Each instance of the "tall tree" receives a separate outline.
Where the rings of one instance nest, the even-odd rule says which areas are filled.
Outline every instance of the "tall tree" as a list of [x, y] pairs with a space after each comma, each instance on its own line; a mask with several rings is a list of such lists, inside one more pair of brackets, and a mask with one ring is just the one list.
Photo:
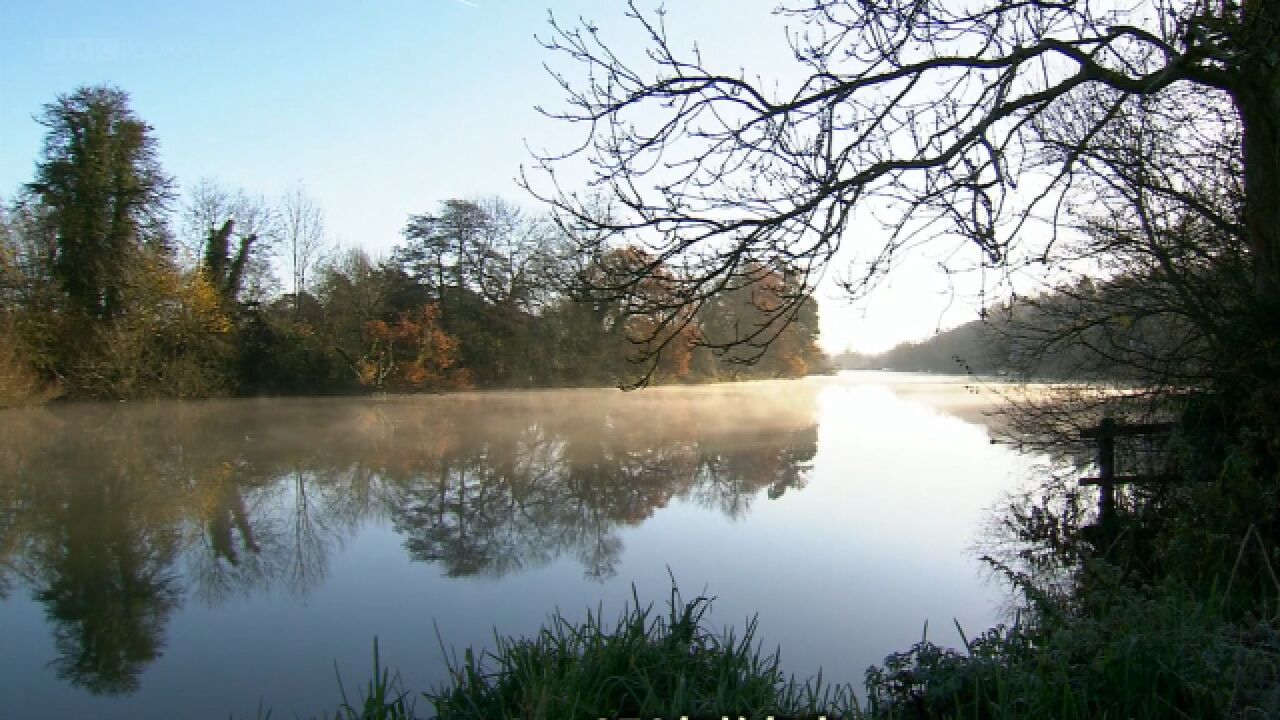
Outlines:
[[111, 318], [122, 312], [124, 269], [145, 241], [163, 242], [163, 212], [171, 195], [171, 182], [160, 168], [150, 127], [133, 115], [127, 93], [113, 87], [82, 87], [45, 106], [37, 119], [48, 130], [32, 189], [49, 210], [49, 220], [57, 236], [54, 272], [72, 303], [93, 318]]
[[475, 372], [477, 383], [527, 386], [542, 372], [548, 352], [547, 344], [536, 336], [537, 316], [546, 309], [555, 293], [554, 226], [545, 219], [527, 216], [517, 207], [496, 197], [478, 200], [449, 199], [441, 204], [437, 212], [411, 216], [404, 231], [406, 243], [395, 250], [394, 260], [405, 276], [413, 278], [438, 306], [440, 324], [460, 342], [461, 364]]
[[325, 249], [325, 236], [323, 210], [306, 192], [302, 185], [298, 184], [283, 195], [280, 213], [280, 229], [281, 247], [291, 276], [295, 307], [298, 307], [299, 297], [307, 291], [308, 276], [321, 260]]
[[[483, 288], [484, 269], [486, 261], [485, 238], [491, 235], [492, 218], [477, 201], [451, 199], [442, 203], [439, 212], [411, 216], [403, 232], [407, 243], [396, 250], [396, 260], [408, 273], [432, 292], [435, 299], [443, 305], [449, 298], [450, 290], [480, 293]], [[445, 307], [442, 314], [447, 318], [449, 309]]]

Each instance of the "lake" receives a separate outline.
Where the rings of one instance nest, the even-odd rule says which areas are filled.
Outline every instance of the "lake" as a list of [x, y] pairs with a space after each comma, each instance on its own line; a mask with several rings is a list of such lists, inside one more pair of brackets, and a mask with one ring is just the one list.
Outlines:
[[803, 678], [823, 667], [825, 679], [860, 682], [867, 666], [918, 641], [927, 621], [931, 640], [957, 645], [956, 621], [972, 636], [1000, 619], [1007, 591], [986, 573], [974, 550], [995, 505], [1028, 477], [1036, 460], [990, 442], [984, 414], [997, 400], [960, 378], [855, 371], [832, 377], [681, 388], [468, 393], [436, 396], [69, 405], [0, 413], [0, 717], [255, 717], [260, 707], [277, 717], [316, 716], [339, 702], [335, 666], [350, 690], [370, 677], [373, 639], [410, 689], [425, 690], [446, 679], [443, 650], [493, 644], [493, 635], [534, 633], [553, 610], [575, 619], [597, 610], [614, 619], [633, 595], [663, 608], [674, 578], [685, 597], [714, 596], [712, 624], [740, 627], [755, 614], [765, 648], [781, 646], [784, 669]]

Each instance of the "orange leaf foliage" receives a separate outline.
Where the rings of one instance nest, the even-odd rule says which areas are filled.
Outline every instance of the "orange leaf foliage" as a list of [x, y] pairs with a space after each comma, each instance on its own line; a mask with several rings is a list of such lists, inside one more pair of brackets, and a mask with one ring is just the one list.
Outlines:
[[362, 384], [384, 390], [412, 391], [458, 389], [470, 386], [470, 374], [464, 370], [455, 368], [458, 358], [459, 342], [440, 327], [438, 305], [428, 304], [414, 310], [401, 312], [393, 321], [371, 321], [365, 324], [365, 336], [368, 350], [357, 365]]

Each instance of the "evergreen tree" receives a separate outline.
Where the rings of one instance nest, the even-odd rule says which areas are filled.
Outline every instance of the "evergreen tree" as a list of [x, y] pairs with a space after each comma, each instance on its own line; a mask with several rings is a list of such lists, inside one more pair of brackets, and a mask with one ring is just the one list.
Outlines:
[[106, 319], [120, 314], [124, 291], [123, 278], [130, 260], [146, 242], [163, 243], [163, 210], [171, 195], [170, 179], [161, 171], [151, 128], [132, 114], [127, 93], [114, 87], [82, 87], [45, 106], [37, 120], [48, 129], [41, 160], [37, 163], [36, 178], [30, 187], [48, 208], [57, 243], [53, 271], [72, 304], [93, 318]]

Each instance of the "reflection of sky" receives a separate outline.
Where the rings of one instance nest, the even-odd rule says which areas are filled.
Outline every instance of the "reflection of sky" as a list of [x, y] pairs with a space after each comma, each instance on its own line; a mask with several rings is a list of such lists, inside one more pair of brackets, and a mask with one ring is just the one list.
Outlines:
[[[804, 675], [824, 666], [826, 678], [859, 681], [866, 666], [918, 639], [927, 618], [933, 639], [956, 643], [953, 617], [972, 635], [994, 623], [996, 590], [979, 581], [979, 564], [967, 550], [974, 540], [985, 510], [1026, 464], [1004, 448], [990, 445], [984, 430], [921, 405], [904, 402], [883, 387], [831, 385], [820, 395], [820, 437], [814, 472], [807, 487], [771, 502], [760, 499], [744, 523], [704, 517], [690, 507], [673, 508], [642, 528], [657, 538], [645, 549], [658, 557], [671, 557], [672, 571], [695, 592], [704, 583], [717, 596], [716, 621], [733, 624], [758, 611], [763, 639], [770, 645], [781, 644], [788, 670]], [[689, 552], [688, 548], [714, 548], [717, 552]], [[629, 552], [640, 552], [632, 541]]]
[[[137, 695], [98, 699], [60, 684], [45, 665], [53, 656], [51, 636], [25, 586], [18, 583], [4, 607], [6, 653], [0, 654], [0, 697], [29, 701], [52, 716], [144, 717], [182, 707], [194, 717], [253, 717], [260, 702], [279, 716], [319, 714], [339, 701], [333, 671], [335, 659], [349, 690], [369, 677], [372, 637], [379, 637], [384, 661], [398, 668], [411, 689], [426, 689], [445, 678], [435, 627], [447, 646], [492, 645], [493, 632], [529, 635], [557, 608], [574, 619], [599, 606], [612, 621], [636, 587], [642, 600], [663, 609], [672, 572], [687, 600], [703, 592], [717, 596], [712, 622], [740, 627], [748, 616], [759, 613], [761, 638], [769, 649], [781, 644], [785, 669], [804, 676], [824, 667], [826, 679], [860, 682], [866, 666], [916, 641], [928, 619], [931, 639], [955, 644], [954, 617], [973, 636], [993, 622], [1001, 590], [982, 581], [979, 564], [968, 550], [989, 507], [1028, 465], [1004, 447], [989, 445], [984, 429], [933, 409], [931, 399], [947, 407], [964, 389], [942, 384], [932, 393], [888, 389], [880, 376], [847, 376], [730, 388], [661, 389], [634, 401], [676, 404], [687, 396], [729, 401], [726, 418], [765, 418], [772, 406], [751, 400], [754, 387], [765, 387], [767, 404], [817, 391], [818, 447], [806, 485], [773, 500], [757, 489], [747, 512], [734, 518], [694, 500], [675, 499], [639, 526], [616, 525], [611, 534], [623, 547], [615, 574], [602, 582], [584, 577], [584, 567], [572, 551], [502, 577], [447, 578], [441, 564], [407, 560], [404, 535], [384, 519], [367, 518], [329, 548], [323, 576], [305, 593], [285, 581], [203, 603], [189, 596], [168, 622], [165, 654], [142, 674]], [[468, 400], [467, 405], [507, 404], [520, 394]], [[12, 637], [29, 650], [21, 657], [6, 651]], [[288, 490], [271, 495], [284, 504], [297, 500]]]

